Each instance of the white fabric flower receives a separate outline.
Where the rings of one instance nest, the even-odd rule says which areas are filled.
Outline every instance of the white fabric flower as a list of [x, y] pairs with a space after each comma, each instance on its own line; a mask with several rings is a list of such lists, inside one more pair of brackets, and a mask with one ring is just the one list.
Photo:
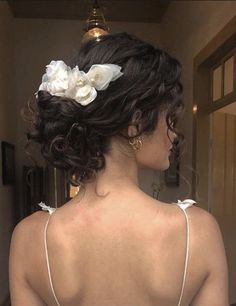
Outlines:
[[90, 81], [87, 76], [85, 72], [79, 70], [78, 66], [74, 67], [69, 75], [68, 89], [65, 92], [65, 96], [73, 99], [80, 103], [82, 105], [86, 105], [93, 101], [96, 97], [97, 93], [94, 87], [92, 87]]
[[90, 80], [95, 88], [98, 90], [105, 90], [108, 86], [110, 82], [115, 80], [120, 77], [124, 73], [120, 72], [121, 67], [117, 65], [111, 64], [96, 64], [91, 66], [90, 70], [88, 71], [87, 76]]
[[70, 67], [69, 67], [62, 61], [51, 61], [49, 65], [45, 66], [47, 67], [46, 72], [43, 76], [42, 79], [42, 83], [39, 88], [39, 90], [44, 90], [50, 92], [50, 94], [54, 95], [63, 96], [65, 91], [68, 87], [68, 75], [70, 71]]
[[51, 63], [45, 67], [47, 67], [46, 74], [44, 74], [42, 79], [42, 83], [39, 88], [39, 90], [47, 90], [50, 94], [55, 95], [67, 97], [73, 99], [82, 105], [87, 105], [95, 99], [97, 95], [97, 91], [104, 90], [108, 87], [110, 82], [115, 80], [122, 76], [121, 67], [117, 65], [113, 64], [98, 64], [92, 65], [88, 72], [80, 71], [77, 65], [72, 69], [68, 66], [62, 61], [51, 61]]

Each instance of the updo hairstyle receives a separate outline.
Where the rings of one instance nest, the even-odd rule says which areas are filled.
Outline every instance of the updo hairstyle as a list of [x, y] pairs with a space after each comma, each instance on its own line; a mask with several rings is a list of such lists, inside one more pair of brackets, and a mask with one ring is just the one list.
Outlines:
[[36, 107], [31, 110], [33, 124], [27, 136], [29, 142], [34, 141], [41, 145], [41, 152], [45, 159], [55, 167], [66, 171], [69, 181], [74, 185], [84, 184], [94, 178], [97, 172], [105, 167], [105, 154], [109, 153], [111, 138], [117, 136], [128, 140], [127, 128], [130, 124], [134, 114], [137, 110], [141, 110], [141, 118], [142, 128], [136, 136], [143, 134], [150, 135], [156, 127], [160, 113], [167, 110], [166, 121], [169, 129], [177, 134], [177, 138], [174, 144], [173, 150], [177, 149], [184, 139], [183, 135], [177, 130], [176, 125], [184, 109], [181, 97], [183, 88], [180, 82], [181, 63], [163, 50], [141, 40], [134, 35], [123, 32], [122, 33], [110, 34], [101, 37], [99, 41], [92, 39], [82, 43], [76, 59], [71, 67], [78, 65], [79, 69], [87, 72], [93, 64], [116, 64], [122, 67], [123, 76], [110, 83], [107, 89], [103, 91], [98, 91], [97, 98], [85, 107], [72, 99], [52, 95], [45, 91], [39, 91], [36, 100]]

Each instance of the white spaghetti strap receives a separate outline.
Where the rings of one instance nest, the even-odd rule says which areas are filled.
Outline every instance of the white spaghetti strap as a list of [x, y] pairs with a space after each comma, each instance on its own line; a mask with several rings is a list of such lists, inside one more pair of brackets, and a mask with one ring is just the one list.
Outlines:
[[182, 286], [181, 292], [178, 304], [178, 306], [182, 305], [181, 304], [182, 299], [185, 283], [186, 275], [188, 263], [189, 247], [189, 223], [187, 214], [184, 209], [182, 209], [185, 215], [187, 223], [187, 239], [186, 252], [185, 263], [184, 270], [184, 274]]
[[183, 280], [180, 297], [179, 299], [178, 306], [181, 306], [181, 303], [183, 295], [186, 278], [187, 269], [188, 265], [189, 249], [190, 234], [189, 231], [189, 221], [188, 216], [185, 210], [186, 210], [187, 207], [191, 207], [196, 202], [190, 199], [185, 199], [187, 200], [183, 201], [178, 200], [178, 203], [175, 203], [183, 210], [186, 220], [187, 236], [186, 249], [185, 264], [184, 269], [184, 273]]
[[48, 210], [49, 214], [49, 216], [45, 226], [44, 233], [44, 244], [46, 256], [47, 269], [48, 271], [49, 280], [52, 292], [57, 305], [60, 306], [60, 304], [56, 296], [52, 282], [51, 275], [49, 260], [48, 254], [47, 241], [47, 229], [50, 218], [53, 213], [56, 209], [49, 206], [47, 206], [43, 203], [38, 204], [44, 209], [42, 210]]

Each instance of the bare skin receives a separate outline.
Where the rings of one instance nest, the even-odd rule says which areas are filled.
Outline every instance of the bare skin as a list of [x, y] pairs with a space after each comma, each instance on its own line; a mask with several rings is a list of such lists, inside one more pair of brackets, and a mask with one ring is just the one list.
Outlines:
[[[112, 151], [106, 159], [106, 169], [98, 174], [96, 181], [87, 185], [86, 190], [69, 202], [58, 209], [51, 217], [48, 229], [48, 249], [54, 290], [61, 306], [74, 306], [124, 306], [172, 306], [178, 304], [183, 278], [186, 242], [186, 222], [184, 214], [178, 206], [154, 200], [139, 189], [137, 176], [138, 168], [144, 166], [156, 169], [166, 169], [169, 165], [169, 149], [171, 144], [166, 134], [165, 120], [161, 120], [152, 138], [144, 138], [142, 149], [132, 158], [122, 154], [118, 143], [114, 142]], [[208, 212], [198, 207], [192, 207], [187, 210], [190, 222], [190, 247], [189, 262], [183, 298], [181, 305], [206, 306], [210, 305], [227, 306], [227, 298], [226, 271], [222, 246], [214, 221]], [[10, 266], [10, 281], [12, 306], [23, 305], [27, 306], [56, 305], [49, 283], [44, 249], [43, 230], [50, 214], [40, 211], [24, 219], [15, 229], [11, 243]], [[224, 280], [209, 291], [205, 290], [213, 270], [216, 271], [213, 278]], [[214, 289], [221, 289], [221, 296], [216, 299], [216, 303], [211, 303], [217, 293]], [[213, 254], [217, 257], [213, 262], [219, 269], [214, 269], [212, 263]], [[96, 193], [108, 196], [98, 197]], [[135, 132], [130, 128], [129, 133]], [[172, 140], [175, 135], [171, 134]]]

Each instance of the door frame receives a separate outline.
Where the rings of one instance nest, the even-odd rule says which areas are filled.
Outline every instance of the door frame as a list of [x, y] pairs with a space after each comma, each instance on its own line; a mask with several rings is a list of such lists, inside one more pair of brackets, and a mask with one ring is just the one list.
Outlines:
[[[216, 36], [195, 56], [193, 63], [193, 68], [194, 72], [193, 77], [193, 109], [197, 109], [193, 114], [193, 141], [192, 162], [192, 166], [195, 172], [192, 175], [192, 196], [199, 204], [203, 208], [209, 211], [211, 211], [209, 195], [209, 188], [210, 177], [209, 177], [211, 138], [211, 127], [210, 114], [216, 110], [225, 106], [236, 100], [236, 93], [226, 97], [220, 101], [216, 101], [212, 105], [209, 93], [210, 83], [210, 69], [215, 63], [236, 46], [236, 16], [234, 16]], [[236, 67], [234, 70], [234, 88], [236, 88]], [[206, 157], [204, 161], [202, 161], [202, 156]], [[199, 174], [201, 174], [201, 180], [199, 180]], [[236, 63], [236, 55], [234, 60]]]

